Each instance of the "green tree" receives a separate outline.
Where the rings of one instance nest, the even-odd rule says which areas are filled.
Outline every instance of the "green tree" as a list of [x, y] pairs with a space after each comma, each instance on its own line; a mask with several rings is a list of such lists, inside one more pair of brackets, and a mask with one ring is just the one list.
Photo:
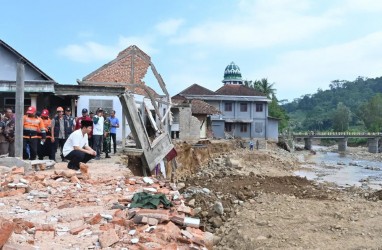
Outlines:
[[369, 132], [381, 132], [382, 126], [382, 94], [378, 93], [368, 102], [362, 105], [361, 106], [358, 114], [360, 116]]
[[350, 109], [341, 102], [339, 103], [338, 104], [336, 109], [332, 114], [332, 122], [333, 130], [339, 132], [343, 131], [347, 131], [349, 128], [349, 123], [351, 119], [351, 113]]
[[277, 94], [276, 93], [276, 89], [274, 87], [274, 83], [272, 83], [272, 84], [268, 82], [267, 78], [263, 78], [259, 81], [260, 80], [257, 80], [254, 82], [253, 83], [254, 88], [259, 91], [263, 93], [269, 98], [271, 99], [273, 95]]
[[279, 131], [283, 131], [288, 125], [288, 122], [289, 118], [286, 113], [284, 109], [278, 104], [278, 101], [275, 95], [272, 95], [272, 101], [269, 105], [269, 116], [274, 117], [280, 119], [279, 126]]
[[260, 81], [258, 80], [253, 81], [249, 80], [245, 80], [244, 83], [245, 86], [252, 88], [263, 93], [269, 98], [273, 101], [269, 104], [268, 115], [272, 117], [280, 119], [279, 124], [279, 131], [281, 131], [288, 126], [288, 122], [289, 118], [286, 112], [279, 104], [279, 102], [275, 95], [276, 91], [274, 87], [274, 83], [270, 84], [267, 79], [268, 78], [262, 78]]

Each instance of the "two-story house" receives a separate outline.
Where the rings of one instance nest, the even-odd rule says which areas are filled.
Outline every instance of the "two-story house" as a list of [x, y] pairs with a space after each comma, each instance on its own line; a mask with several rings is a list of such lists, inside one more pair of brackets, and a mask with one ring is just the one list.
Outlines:
[[233, 62], [226, 67], [224, 73], [223, 86], [216, 91], [212, 91], [199, 85], [195, 84], [182, 91], [172, 98], [183, 97], [190, 100], [197, 99], [201, 100], [215, 107], [220, 113], [211, 116], [211, 126], [214, 138], [225, 138], [231, 136], [245, 138], [260, 138], [274, 140], [278, 141], [278, 120], [268, 116], [268, 104], [272, 101], [262, 93], [244, 85], [239, 67]]

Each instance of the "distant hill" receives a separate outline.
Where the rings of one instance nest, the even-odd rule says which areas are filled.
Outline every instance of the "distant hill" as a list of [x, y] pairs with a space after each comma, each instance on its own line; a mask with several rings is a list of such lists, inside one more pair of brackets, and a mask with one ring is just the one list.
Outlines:
[[349, 129], [350, 128], [361, 130], [365, 129], [361, 113], [364, 109], [360, 108], [370, 101], [378, 93], [382, 93], [382, 77], [374, 78], [369, 78], [359, 77], [353, 81], [338, 80], [332, 81], [329, 86], [331, 88], [327, 90], [318, 89], [316, 94], [308, 94], [296, 99], [289, 103], [282, 105], [290, 118], [289, 123], [292, 129], [296, 131], [318, 130], [322, 131], [333, 130], [333, 117], [338, 107], [338, 104], [341, 103], [347, 107], [350, 111]]

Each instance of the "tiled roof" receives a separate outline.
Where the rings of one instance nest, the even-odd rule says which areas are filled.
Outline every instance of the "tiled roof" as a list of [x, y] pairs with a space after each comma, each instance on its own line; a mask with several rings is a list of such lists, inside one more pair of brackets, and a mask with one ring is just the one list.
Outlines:
[[191, 101], [191, 110], [192, 114], [204, 114], [206, 115], [217, 114], [221, 112], [213, 106], [201, 100], [200, 100], [195, 99]]
[[262, 93], [244, 85], [238, 84], [227, 84], [220, 88], [214, 94], [223, 95], [242, 96], [264, 96], [266, 95]]
[[176, 95], [215, 95], [215, 92], [212, 91], [204, 87], [197, 84], [194, 84], [182, 91], [178, 94]]
[[213, 106], [201, 100], [196, 99], [190, 100], [186, 99], [186, 98], [181, 96], [181, 98], [176, 99], [172, 98], [172, 102], [175, 108], [176, 107], [185, 106], [189, 106], [191, 103], [191, 110], [192, 114], [202, 114], [206, 115], [217, 114], [221, 112]]

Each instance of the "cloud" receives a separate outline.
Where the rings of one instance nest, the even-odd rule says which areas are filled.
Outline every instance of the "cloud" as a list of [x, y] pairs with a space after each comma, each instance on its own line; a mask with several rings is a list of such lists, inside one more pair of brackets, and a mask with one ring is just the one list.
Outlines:
[[121, 36], [118, 40], [116, 44], [112, 45], [106, 45], [91, 41], [86, 42], [79, 44], [70, 44], [58, 50], [58, 54], [67, 58], [73, 61], [83, 63], [88, 63], [98, 61], [108, 61], [114, 59], [118, 54], [121, 51], [132, 45], [136, 45], [147, 54], [152, 54], [157, 51], [151, 47], [151, 39], [148, 37], [144, 38], [140, 37], [125, 37]]
[[184, 22], [184, 20], [182, 19], [169, 19], [169, 20], [159, 23], [155, 26], [155, 29], [161, 34], [166, 36], [173, 35], [175, 34]]
[[295, 97], [310, 93], [315, 93], [318, 88], [327, 89], [331, 81], [336, 79], [353, 81], [359, 76], [376, 77], [381, 75], [382, 71], [382, 50], [380, 46], [382, 42], [382, 32], [375, 32], [361, 38], [348, 42], [315, 49], [293, 51], [282, 54], [276, 62], [274, 66], [260, 70], [255, 74], [267, 77], [272, 82], [276, 82], [276, 86], [279, 99]]
[[340, 24], [340, 20], [335, 17], [322, 13], [314, 15], [310, 13], [313, 8], [310, 1], [284, 0], [286, 1], [276, 0], [260, 1], [240, 1], [237, 9], [232, 11], [232, 15], [227, 20], [213, 21], [209, 21], [190, 28], [184, 32], [170, 40], [173, 44], [195, 44], [207, 46], [214, 46], [228, 48], [236, 48], [245, 49], [262, 48], [305, 40], [323, 31]]

